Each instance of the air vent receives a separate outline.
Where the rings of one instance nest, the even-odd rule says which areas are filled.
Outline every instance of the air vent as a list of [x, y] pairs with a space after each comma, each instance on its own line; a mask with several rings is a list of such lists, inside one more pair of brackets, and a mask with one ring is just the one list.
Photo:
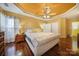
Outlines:
[[7, 7], [10, 6], [6, 3], [3, 4]]

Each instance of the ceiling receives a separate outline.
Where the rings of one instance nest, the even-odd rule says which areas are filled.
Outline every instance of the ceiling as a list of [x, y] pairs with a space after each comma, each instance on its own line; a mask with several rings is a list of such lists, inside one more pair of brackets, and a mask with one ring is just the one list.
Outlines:
[[75, 3], [16, 3], [15, 5], [20, 8], [20, 9], [26, 13], [28, 13], [32, 14], [36, 16], [40, 16], [44, 14], [42, 11], [45, 5], [49, 6], [51, 9], [51, 14], [56, 13], [54, 16], [65, 13], [67, 11], [76, 5]]

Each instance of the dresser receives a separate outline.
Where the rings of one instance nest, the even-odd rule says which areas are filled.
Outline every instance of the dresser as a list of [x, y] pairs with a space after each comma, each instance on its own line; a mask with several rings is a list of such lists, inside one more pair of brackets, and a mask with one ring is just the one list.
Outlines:
[[0, 32], [0, 56], [4, 56], [5, 53], [4, 48], [4, 32]]

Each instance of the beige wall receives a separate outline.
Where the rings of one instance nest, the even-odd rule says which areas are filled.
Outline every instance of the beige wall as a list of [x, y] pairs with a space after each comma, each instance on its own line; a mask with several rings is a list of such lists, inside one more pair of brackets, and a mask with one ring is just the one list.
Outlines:
[[23, 19], [24, 18], [20, 19], [20, 26], [21, 24], [20, 32], [22, 32], [26, 31], [28, 27], [33, 28], [40, 28], [40, 24], [42, 24], [44, 22], [42, 21], [31, 18], [27, 18]]

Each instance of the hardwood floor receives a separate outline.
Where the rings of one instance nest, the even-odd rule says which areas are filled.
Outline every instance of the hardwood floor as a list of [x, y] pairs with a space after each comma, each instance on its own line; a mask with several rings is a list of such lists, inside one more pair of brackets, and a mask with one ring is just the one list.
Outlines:
[[72, 41], [71, 38], [61, 38], [59, 41], [59, 43], [51, 49], [44, 54], [44, 55], [49, 56], [47, 55], [53, 56], [51, 55], [56, 56], [64, 56], [71, 55], [70, 51], [71, 53], [71, 50], [72, 47], [71, 46], [72, 42], [70, 41]]
[[6, 44], [5, 51], [5, 55], [8, 56], [32, 56], [33, 55], [31, 51], [26, 42], [21, 42], [17, 43], [12, 43]]
[[[72, 48], [71, 44], [72, 46], [72, 42], [71, 38], [64, 38], [60, 39], [59, 43], [52, 48], [41, 56], [68, 56], [75, 55], [79, 55], [78, 53], [76, 54], [73, 53], [71, 48]], [[8, 56], [12, 55], [17, 56], [33, 56], [33, 54], [28, 45], [26, 42], [21, 42], [17, 43], [12, 43], [6, 44], [5, 49], [5, 55]]]

